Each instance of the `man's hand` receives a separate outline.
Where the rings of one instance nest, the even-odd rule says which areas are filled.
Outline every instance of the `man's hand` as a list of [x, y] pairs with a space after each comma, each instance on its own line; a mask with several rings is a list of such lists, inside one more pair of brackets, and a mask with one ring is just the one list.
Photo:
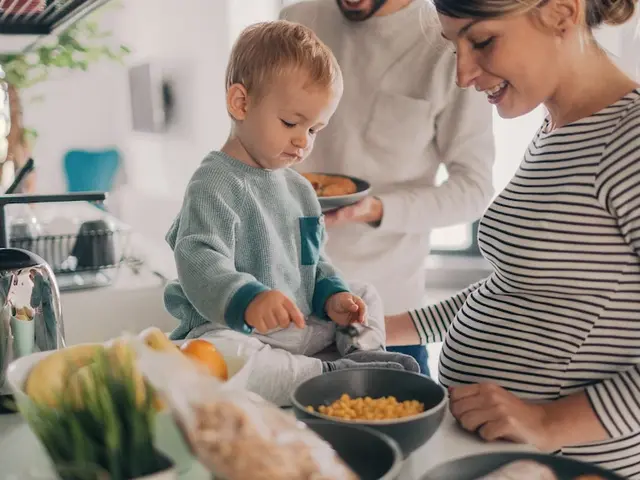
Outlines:
[[262, 334], [279, 327], [286, 328], [293, 322], [298, 328], [305, 328], [305, 321], [303, 315], [295, 304], [285, 295], [281, 292], [276, 290], [270, 290], [259, 294], [254, 298], [245, 311], [245, 323]]
[[366, 306], [361, 298], [348, 292], [341, 292], [335, 294], [328, 298], [325, 304], [325, 310], [330, 319], [335, 323], [342, 326], [347, 326], [353, 323], [366, 323]]
[[378, 198], [369, 196], [355, 204], [338, 209], [324, 214], [325, 221], [325, 225], [330, 226], [340, 225], [350, 223], [365, 223], [376, 224], [382, 221], [383, 213], [383, 204]]

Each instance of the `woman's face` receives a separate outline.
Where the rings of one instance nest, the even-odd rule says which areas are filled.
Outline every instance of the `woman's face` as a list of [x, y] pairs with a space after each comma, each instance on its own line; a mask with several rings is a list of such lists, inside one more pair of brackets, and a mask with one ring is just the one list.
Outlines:
[[562, 53], [559, 43], [559, 37], [553, 34], [550, 29], [543, 27], [539, 19], [531, 13], [488, 20], [460, 19], [439, 15], [443, 36], [453, 44], [457, 57], [457, 82], [460, 87], [466, 88], [473, 87], [485, 93], [489, 102], [496, 105], [499, 115], [504, 118], [514, 118], [528, 113], [553, 95], [561, 77]]

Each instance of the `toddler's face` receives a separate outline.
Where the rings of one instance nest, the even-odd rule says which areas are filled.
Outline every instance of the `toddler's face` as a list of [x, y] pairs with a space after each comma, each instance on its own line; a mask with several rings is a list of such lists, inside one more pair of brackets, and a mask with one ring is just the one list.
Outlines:
[[319, 131], [326, 126], [337, 107], [342, 93], [341, 81], [336, 81], [330, 89], [309, 85], [307, 74], [297, 71], [291, 73], [276, 79], [265, 94], [256, 102], [249, 101], [245, 118], [238, 127], [242, 137], [242, 143], [256, 163], [263, 168], [272, 169], [285, 168], [298, 163], [305, 159], [312, 150], [315, 138]]

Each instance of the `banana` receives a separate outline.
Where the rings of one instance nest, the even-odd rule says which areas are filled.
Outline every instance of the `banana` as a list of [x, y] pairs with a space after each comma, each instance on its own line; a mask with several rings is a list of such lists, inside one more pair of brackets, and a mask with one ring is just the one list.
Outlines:
[[[52, 407], [58, 406], [63, 391], [78, 407], [83, 405], [82, 394], [96, 387], [91, 384], [93, 376], [92, 371], [94, 360], [99, 352], [106, 351], [110, 363], [116, 368], [134, 361], [135, 353], [130, 345], [123, 339], [116, 339], [106, 344], [87, 344], [77, 345], [53, 352], [38, 362], [32, 369], [27, 378], [24, 388], [26, 394], [35, 402]], [[151, 348], [158, 351], [175, 352], [181, 354], [179, 347], [172, 343], [164, 333], [158, 327], [150, 327], [140, 333], [140, 338]], [[145, 400], [146, 386], [142, 374], [134, 367], [133, 375], [136, 386], [136, 402], [141, 403]], [[160, 411], [164, 407], [164, 403], [156, 396], [153, 401]]]
[[71, 373], [91, 363], [97, 353], [105, 348], [99, 344], [82, 344], [55, 351], [38, 362], [32, 369], [27, 378], [25, 385], [25, 393], [35, 402], [53, 407], [57, 406], [62, 392], [66, 385], [66, 381]]
[[[135, 385], [135, 401], [138, 406], [142, 406], [146, 399], [147, 389], [144, 378], [135, 365], [135, 354], [131, 346], [124, 339], [116, 339], [110, 343], [106, 350], [107, 365], [111, 373], [115, 375], [122, 373], [131, 376]], [[95, 383], [96, 378], [102, 378], [106, 372], [97, 371], [99, 364], [94, 362], [83, 366], [70, 373], [66, 383], [65, 398], [71, 401], [73, 405], [80, 408], [84, 406], [88, 396], [96, 394], [102, 386]]]
[[141, 332], [139, 335], [146, 345], [155, 350], [160, 351], [170, 351], [180, 352], [179, 347], [169, 340], [169, 339], [163, 331], [156, 327], [149, 327]]

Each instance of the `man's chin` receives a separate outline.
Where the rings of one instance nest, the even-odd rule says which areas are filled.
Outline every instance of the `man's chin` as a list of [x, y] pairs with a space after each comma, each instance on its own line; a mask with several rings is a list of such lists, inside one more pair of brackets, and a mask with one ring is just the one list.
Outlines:
[[338, 5], [340, 10], [345, 18], [350, 21], [357, 22], [364, 21], [370, 18], [385, 4], [387, 0], [373, 0], [372, 4], [369, 8], [363, 9], [351, 9], [347, 8], [344, 4], [344, 0], [337, 0]]
[[341, 8], [341, 12], [346, 19], [353, 22], [365, 21], [371, 16], [368, 11], [364, 10], [347, 10]]

